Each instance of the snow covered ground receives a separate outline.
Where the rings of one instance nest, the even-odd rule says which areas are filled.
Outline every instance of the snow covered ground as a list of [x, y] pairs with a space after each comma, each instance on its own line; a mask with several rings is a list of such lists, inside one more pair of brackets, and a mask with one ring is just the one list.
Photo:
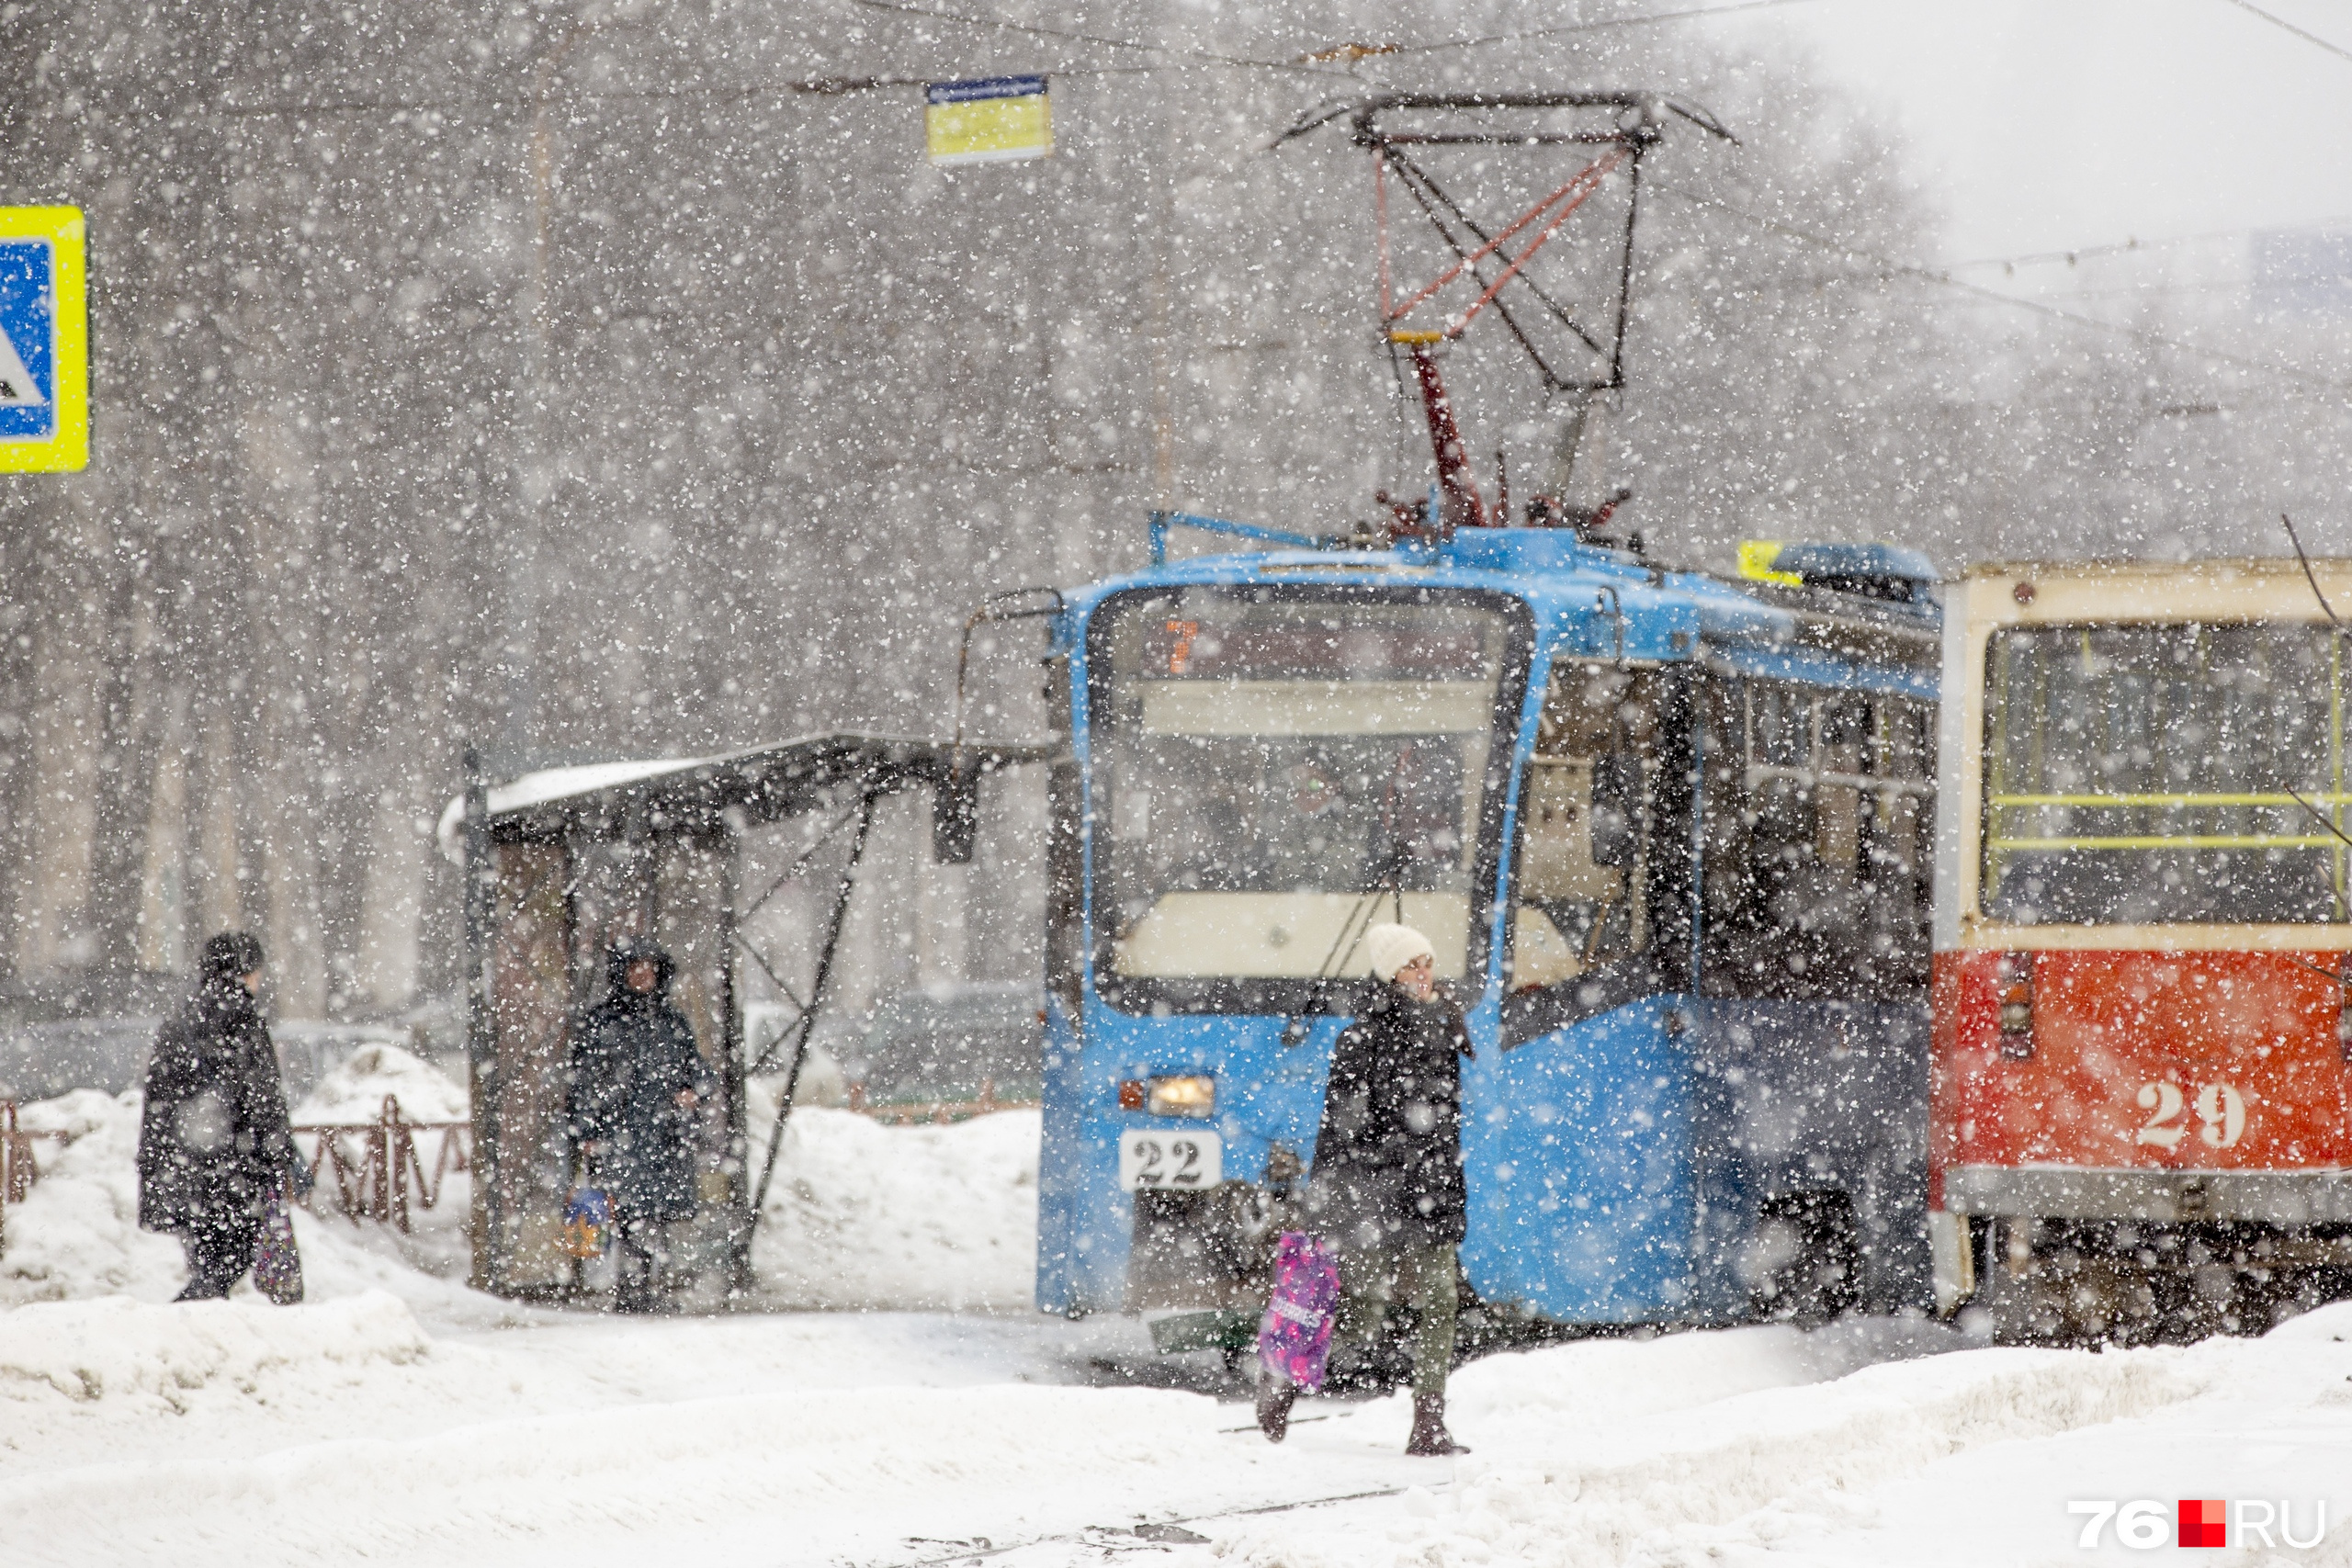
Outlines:
[[[949, 1126], [889, 1127], [847, 1111], [802, 1106], [795, 1110], [754, 1238], [753, 1268], [773, 1304], [806, 1308], [1028, 1311], [1033, 1301], [1039, 1112], [1005, 1111]], [[753, 1149], [763, 1156], [774, 1122], [773, 1089], [754, 1082], [749, 1120]]]
[[[792, 1117], [753, 1246], [764, 1307], [1026, 1312], [1033, 1297], [1038, 1113], [1011, 1111], [955, 1125], [889, 1128], [845, 1111], [803, 1106]], [[165, 1303], [186, 1279], [177, 1243], [137, 1229], [133, 1159], [138, 1132], [138, 1097], [80, 1092], [22, 1108], [25, 1128], [73, 1134], [67, 1146], [41, 1145], [37, 1156], [44, 1174], [23, 1206], [10, 1210], [0, 1261], [0, 1305], [112, 1294]], [[411, 1235], [351, 1223], [322, 1204], [295, 1217], [311, 1297], [385, 1289], [435, 1320], [450, 1313], [469, 1323], [503, 1314], [505, 1304], [464, 1290], [468, 1181], [453, 1174], [433, 1209], [413, 1209]], [[293, 1113], [296, 1123], [373, 1122], [389, 1093], [410, 1121], [461, 1121], [468, 1113], [464, 1091], [428, 1064], [393, 1045], [367, 1045], [324, 1078]], [[773, 1087], [754, 1083], [750, 1130], [763, 1156], [774, 1120]], [[420, 1151], [429, 1168], [438, 1151], [437, 1134], [425, 1134]]]
[[[311, 1301], [285, 1310], [252, 1299], [176, 1307], [177, 1247], [133, 1226], [129, 1162], [136, 1104], [87, 1093], [27, 1109], [27, 1124], [79, 1131], [9, 1221], [0, 1304], [0, 1562], [29, 1564], [539, 1563], [942, 1564], [975, 1559], [1047, 1568], [1142, 1555], [1171, 1568], [1417, 1568], [2088, 1563], [2145, 1561], [2108, 1526], [2089, 1551], [2069, 1501], [2157, 1499], [2168, 1529], [2178, 1498], [2283, 1499], [2299, 1539], [2324, 1504], [2329, 1535], [2312, 1551], [2237, 1541], [2209, 1562], [2352, 1563], [2352, 1305], [2324, 1309], [2255, 1340], [2104, 1354], [1982, 1348], [1933, 1324], [1849, 1323], [1809, 1335], [1778, 1327], [1587, 1341], [1483, 1359], [1456, 1374], [1452, 1425], [1474, 1452], [1452, 1461], [1404, 1459], [1404, 1401], [1302, 1402], [1289, 1442], [1268, 1446], [1209, 1368], [1157, 1362], [1134, 1321], [1059, 1322], [1025, 1310], [1028, 1237], [1034, 1229], [1035, 1117], [1011, 1112], [951, 1128], [887, 1129], [841, 1112], [797, 1112], [756, 1255], [774, 1301], [865, 1308], [639, 1321], [493, 1302], [431, 1269], [431, 1250], [331, 1216], [298, 1216]], [[390, 1056], [319, 1093], [356, 1108], [409, 1066]]]

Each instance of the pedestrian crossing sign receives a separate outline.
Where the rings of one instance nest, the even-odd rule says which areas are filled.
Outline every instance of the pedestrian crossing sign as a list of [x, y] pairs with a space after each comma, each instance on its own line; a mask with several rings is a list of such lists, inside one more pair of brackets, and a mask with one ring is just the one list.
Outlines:
[[1039, 74], [930, 84], [926, 90], [926, 149], [932, 164], [945, 165], [1043, 158], [1052, 152], [1052, 125], [1046, 79]]
[[69, 207], [0, 208], [0, 471], [77, 471], [86, 466], [88, 445], [85, 220], [80, 209]]

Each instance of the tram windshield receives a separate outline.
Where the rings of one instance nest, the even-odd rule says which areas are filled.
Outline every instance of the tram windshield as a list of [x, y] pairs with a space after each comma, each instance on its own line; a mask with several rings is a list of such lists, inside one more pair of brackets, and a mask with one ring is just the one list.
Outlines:
[[1351, 590], [1284, 585], [1195, 587], [1121, 596], [1094, 616], [1090, 656], [1098, 986], [1115, 1005], [1202, 1010], [1295, 1010], [1313, 1005], [1317, 989], [1364, 975], [1363, 927], [1400, 917], [1430, 938], [1441, 976], [1460, 983], [1478, 974], [1485, 935], [1474, 888], [1491, 885], [1495, 812], [1523, 679], [1526, 613], [1514, 600], [1474, 592]]
[[2030, 626], [1996, 633], [1988, 658], [1982, 908], [1990, 918], [2023, 923], [2339, 923], [2346, 920], [2345, 845], [2330, 828], [2347, 828], [2342, 643], [2325, 626], [2277, 623]]

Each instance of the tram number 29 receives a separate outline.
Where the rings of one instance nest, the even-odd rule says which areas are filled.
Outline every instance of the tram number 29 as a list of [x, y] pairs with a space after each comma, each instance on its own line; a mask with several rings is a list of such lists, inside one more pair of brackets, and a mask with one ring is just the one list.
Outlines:
[[2151, 1115], [2137, 1132], [2137, 1144], [2171, 1150], [2177, 1147], [2189, 1129], [2186, 1114], [2192, 1108], [2198, 1120], [2198, 1137], [2210, 1147], [2225, 1148], [2237, 1145], [2244, 1134], [2246, 1113], [2245, 1098], [2236, 1087], [2222, 1082], [2199, 1087], [2191, 1098], [2180, 1085], [2168, 1080], [2144, 1082], [2137, 1091], [2136, 1104]]
[[1119, 1179], [1124, 1190], [1206, 1190], [1222, 1181], [1220, 1138], [1214, 1132], [1137, 1128], [1123, 1131], [1119, 1145]]

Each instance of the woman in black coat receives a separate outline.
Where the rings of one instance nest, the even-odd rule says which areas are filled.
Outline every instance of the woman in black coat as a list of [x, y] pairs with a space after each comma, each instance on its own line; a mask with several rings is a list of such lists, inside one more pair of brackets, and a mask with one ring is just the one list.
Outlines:
[[[1415, 1419], [1407, 1451], [1419, 1456], [1461, 1452], [1443, 1425], [1444, 1389], [1454, 1346], [1459, 1244], [1465, 1235], [1466, 1193], [1462, 1165], [1460, 1060], [1474, 1054], [1461, 1010], [1435, 991], [1433, 951], [1425, 937], [1407, 926], [1383, 923], [1368, 928], [1364, 940], [1376, 980], [1368, 1006], [1338, 1037], [1329, 1077], [1307, 1198], [1310, 1224], [1340, 1254], [1343, 1292], [1335, 1342], [1362, 1344], [1376, 1336], [1389, 1299], [1416, 1310], [1413, 1385]], [[1280, 1384], [1261, 1390], [1260, 1418], [1269, 1436], [1280, 1439], [1294, 1392]]]
[[233, 931], [208, 939], [194, 989], [177, 1012], [158, 1030], [146, 1074], [138, 1159], [141, 1226], [180, 1236], [187, 1257], [189, 1279], [179, 1301], [221, 1298], [253, 1265], [267, 1201], [277, 1190], [307, 1189], [310, 1176], [294, 1145], [279, 1066], [255, 998], [264, 956], [258, 941]]
[[613, 1203], [622, 1254], [616, 1303], [626, 1311], [651, 1306], [662, 1291], [667, 1270], [662, 1228], [695, 1212], [697, 1106], [713, 1092], [715, 1078], [696, 1047], [690, 1021], [667, 995], [673, 970], [669, 955], [650, 944], [625, 943], [607, 953], [607, 994], [583, 1019], [571, 1054], [568, 1104], [571, 1130], [587, 1172]]

